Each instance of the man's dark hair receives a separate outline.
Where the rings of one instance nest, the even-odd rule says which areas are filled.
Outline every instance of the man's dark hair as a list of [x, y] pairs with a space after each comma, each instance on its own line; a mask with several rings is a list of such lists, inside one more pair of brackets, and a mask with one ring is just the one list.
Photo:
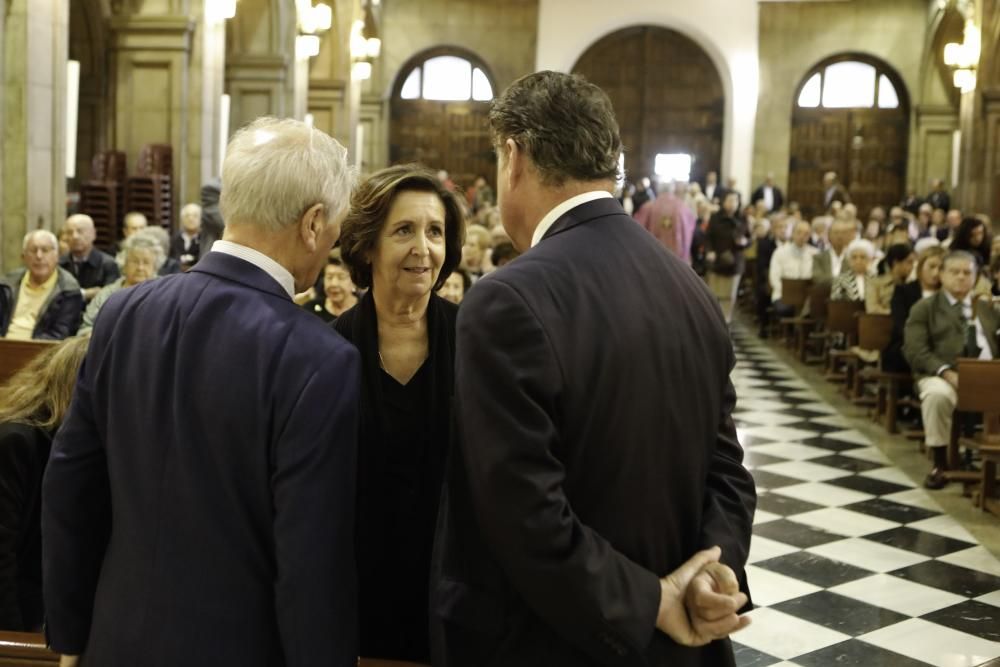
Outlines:
[[897, 263], [905, 260], [913, 254], [913, 248], [907, 243], [902, 243], [898, 244], [893, 244], [887, 249], [885, 257], [885, 263], [888, 268], [892, 268]]
[[580, 76], [548, 71], [542, 71], [519, 78], [492, 103], [489, 118], [495, 147], [500, 151], [507, 139], [513, 139], [531, 159], [543, 182], [550, 186], [558, 186], [571, 179], [580, 181], [613, 180], [619, 178], [618, 164], [622, 148], [619, 130], [610, 99], [601, 89]]

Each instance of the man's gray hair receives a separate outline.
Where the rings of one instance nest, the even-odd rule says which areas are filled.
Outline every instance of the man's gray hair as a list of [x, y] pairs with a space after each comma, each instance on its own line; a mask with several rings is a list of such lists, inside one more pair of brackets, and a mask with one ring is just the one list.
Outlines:
[[41, 237], [47, 240], [58, 253], [59, 245], [57, 237], [49, 230], [40, 229], [30, 231], [24, 236], [22, 244], [22, 252], [26, 251], [29, 243], [36, 237]]
[[975, 256], [969, 252], [964, 250], [953, 250], [943, 257], [942, 267], [946, 266], [949, 262], [960, 261], [971, 263], [974, 273], [978, 275], [979, 271], [979, 268], [977, 260]]
[[141, 230], [124, 241], [122, 248], [124, 252], [125, 262], [132, 252], [138, 250], [147, 250], [153, 253], [153, 261], [156, 272], [162, 267], [166, 260], [166, 254], [163, 247], [158, 239], [152, 234], [142, 233], [146, 230]]
[[327, 134], [298, 120], [261, 117], [238, 131], [229, 143], [222, 171], [220, 210], [227, 224], [257, 225], [274, 233], [297, 223], [308, 209], [316, 204], [324, 205], [327, 218], [332, 220], [344, 214], [349, 206], [351, 192], [356, 182], [356, 170], [347, 163], [347, 150]]

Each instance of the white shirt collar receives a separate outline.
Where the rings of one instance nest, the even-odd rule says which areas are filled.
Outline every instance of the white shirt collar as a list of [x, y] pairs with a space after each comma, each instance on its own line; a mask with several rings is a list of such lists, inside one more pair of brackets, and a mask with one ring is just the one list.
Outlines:
[[533, 235], [531, 246], [536, 246], [557, 220], [570, 210], [582, 204], [602, 198], [614, 198], [609, 192], [601, 190], [582, 193], [570, 198], [555, 207], [546, 214], [538, 225]]
[[288, 270], [270, 257], [252, 248], [229, 241], [218, 240], [213, 243], [211, 252], [219, 252], [242, 259], [261, 269], [273, 278], [291, 298], [294, 297], [294, 278]]
[[[950, 305], [954, 306], [959, 301], [954, 297], [946, 290], [942, 290], [946, 297]], [[971, 307], [972, 303], [971, 292], [962, 301], [963, 307]]]

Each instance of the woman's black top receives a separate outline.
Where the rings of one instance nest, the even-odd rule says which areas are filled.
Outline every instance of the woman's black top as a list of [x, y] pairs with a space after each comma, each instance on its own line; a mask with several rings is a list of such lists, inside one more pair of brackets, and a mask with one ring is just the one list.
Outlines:
[[42, 476], [48, 460], [52, 441], [50, 433], [42, 429], [14, 423], [0, 424], [0, 629], [25, 632], [40, 630], [43, 620], [40, 519]]
[[386, 373], [380, 365], [374, 299], [370, 291], [351, 309], [342, 314], [332, 326], [360, 350], [363, 370], [359, 433], [356, 551], [359, 577], [359, 615], [361, 655], [368, 657], [430, 663], [428, 597], [432, 547], [446, 460], [450, 444], [450, 412], [454, 383], [454, 340], [457, 306], [433, 294], [428, 305], [429, 356], [405, 386]]
[[903, 346], [905, 325], [913, 306], [924, 297], [919, 281], [913, 281], [902, 285], [897, 285], [894, 290], [890, 306], [893, 325], [892, 335], [889, 343], [882, 353], [881, 358], [881, 364], [884, 371], [899, 373], [907, 373], [911, 371], [902, 351]]
[[306, 310], [313, 313], [318, 316], [324, 321], [328, 323], [332, 322], [337, 319], [336, 315], [328, 311], [325, 306], [326, 299], [324, 295], [323, 297], [306, 302], [302, 307]]

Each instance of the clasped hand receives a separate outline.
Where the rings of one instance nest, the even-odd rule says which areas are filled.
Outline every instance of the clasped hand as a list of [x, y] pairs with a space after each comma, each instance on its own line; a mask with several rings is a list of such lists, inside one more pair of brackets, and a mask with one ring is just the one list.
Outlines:
[[721, 550], [718, 546], [698, 553], [666, 577], [661, 580], [661, 602], [656, 626], [679, 644], [687, 646], [701, 646], [725, 637], [748, 626], [751, 620], [748, 616], [736, 614], [748, 601], [747, 595], [739, 591], [738, 581], [733, 570], [719, 561]]

